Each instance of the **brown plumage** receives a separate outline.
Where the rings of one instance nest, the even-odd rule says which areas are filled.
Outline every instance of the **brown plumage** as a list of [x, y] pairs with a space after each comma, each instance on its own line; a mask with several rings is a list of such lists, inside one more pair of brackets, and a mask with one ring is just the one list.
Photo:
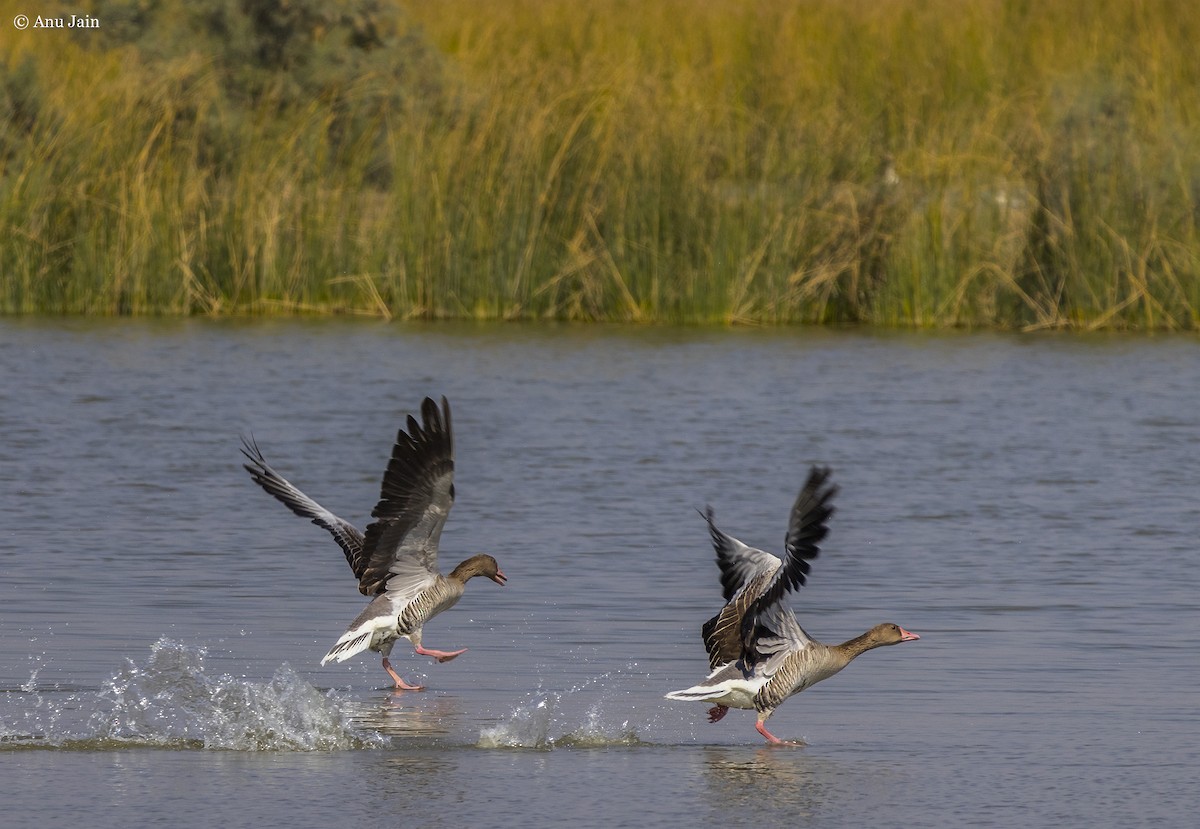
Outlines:
[[785, 545], [785, 560], [746, 545], [717, 529], [711, 507], [704, 513], [716, 552], [726, 605], [702, 626], [702, 636], [709, 658], [711, 674], [697, 686], [667, 694], [668, 699], [710, 702], [709, 722], [717, 722], [733, 707], [758, 711], [756, 729], [771, 743], [783, 743], [765, 728], [765, 721], [785, 699], [839, 672], [860, 654], [873, 648], [921, 638], [893, 623], [883, 623], [839, 646], [820, 643], [805, 632], [783, 600], [787, 593], [805, 583], [810, 561], [819, 555], [818, 543], [828, 534], [827, 520], [833, 515], [832, 499], [839, 489], [828, 482], [830, 470], [814, 466], [792, 509]]
[[800, 650], [789, 652], [755, 696], [754, 707], [760, 714], [759, 722], [764, 722], [785, 699], [839, 672], [858, 656], [874, 648], [920, 638], [893, 623], [882, 623], [857, 637], [837, 645], [829, 645], [810, 639], [808, 646]]
[[381, 487], [381, 494], [365, 534], [313, 501], [271, 468], [254, 442], [244, 439], [245, 468], [263, 489], [297, 513], [329, 531], [342, 549], [363, 594], [374, 597], [321, 661], [342, 661], [368, 648], [382, 654], [382, 663], [397, 688], [419, 691], [420, 687], [407, 684], [393, 669], [388, 658], [395, 640], [408, 637], [417, 653], [445, 662], [466, 650], [448, 652], [424, 648], [421, 642], [422, 624], [459, 601], [470, 578], [484, 576], [503, 586], [506, 579], [492, 556], [479, 554], [462, 562], [446, 577], [437, 572], [439, 538], [454, 499], [452, 426], [449, 404], [443, 397], [441, 409], [428, 397], [421, 406], [422, 422], [409, 415], [406, 430], [399, 430]]

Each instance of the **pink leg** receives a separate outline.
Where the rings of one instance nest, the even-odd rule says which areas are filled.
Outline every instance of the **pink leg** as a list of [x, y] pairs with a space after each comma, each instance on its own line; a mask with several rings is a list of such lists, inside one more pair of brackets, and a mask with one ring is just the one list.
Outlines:
[[415, 652], [420, 655], [435, 657], [439, 663], [443, 663], [452, 660], [462, 653], [466, 652], [466, 648], [451, 652], [442, 651], [433, 649], [427, 649], [419, 645], [415, 647]]
[[756, 723], [756, 730], [767, 739], [770, 744], [775, 745], [799, 746], [806, 745], [801, 741], [785, 741], [778, 738], [767, 730], [764, 721], [760, 719]]
[[708, 723], [715, 723], [719, 721], [727, 714], [729, 707], [727, 706], [718, 704], [708, 710]]
[[423, 690], [423, 686], [409, 684], [404, 681], [393, 668], [388, 658], [384, 657], [382, 661], [383, 667], [393, 679], [395, 687], [400, 690], [410, 690], [414, 691]]

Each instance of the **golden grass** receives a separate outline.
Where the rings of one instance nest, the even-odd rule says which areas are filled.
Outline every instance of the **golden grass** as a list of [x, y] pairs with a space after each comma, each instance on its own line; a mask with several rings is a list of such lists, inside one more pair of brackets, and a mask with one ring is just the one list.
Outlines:
[[[97, 51], [55, 32], [0, 31], [5, 89], [32, 90], [38, 117], [29, 125], [9, 106], [0, 115], [0, 309], [7, 313], [187, 314], [357, 313], [400, 318], [539, 318], [753, 323], [850, 322], [926, 327], [1195, 329], [1200, 321], [1200, 65], [1194, 57], [1200, 10], [1191, 3], [1052, 0], [1046, 2], [682, 0], [488, 0], [400, 3], [407, 26], [441, 55], [437, 84], [417, 78], [403, 102], [348, 133], [327, 102], [241, 106], [222, 93], [211, 55], [194, 54], [154, 63], [130, 47]], [[366, 74], [338, 91], [342, 108], [363, 107], [394, 79]]]

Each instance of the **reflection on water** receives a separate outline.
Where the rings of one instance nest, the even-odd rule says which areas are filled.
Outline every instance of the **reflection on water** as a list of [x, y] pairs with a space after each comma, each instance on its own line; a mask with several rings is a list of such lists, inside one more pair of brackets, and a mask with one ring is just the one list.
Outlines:
[[829, 789], [821, 780], [834, 774], [833, 764], [821, 758], [814, 758], [797, 748], [763, 746], [757, 749], [713, 747], [706, 747], [703, 752], [706, 794], [714, 808], [741, 816], [746, 820], [756, 814], [781, 812], [798, 817], [809, 817], [823, 809], [829, 796]]
[[[404, 751], [390, 754], [367, 767], [364, 783], [364, 798], [374, 809], [386, 814], [398, 812], [397, 804], [413, 803], [420, 812], [420, 804], [437, 802], [453, 785], [457, 764], [446, 754], [420, 748], [409, 748]], [[409, 821], [396, 821], [394, 825], [406, 825], [412, 823], [429, 825], [429, 819], [411, 815]]]
[[416, 692], [385, 690], [382, 700], [357, 699], [347, 701], [342, 708], [346, 716], [359, 729], [373, 731], [389, 737], [418, 737], [443, 736], [452, 733], [463, 714], [462, 702], [457, 697], [443, 694], [432, 696]]

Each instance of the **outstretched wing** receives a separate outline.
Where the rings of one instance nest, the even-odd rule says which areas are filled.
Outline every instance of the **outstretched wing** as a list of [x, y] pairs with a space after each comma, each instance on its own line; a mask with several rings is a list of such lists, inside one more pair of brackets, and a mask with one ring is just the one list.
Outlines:
[[757, 643], [785, 633], [771, 628], [772, 621], [778, 628], [784, 613], [791, 615], [781, 604], [786, 593], [803, 585], [810, 570], [809, 562], [820, 554], [818, 544], [828, 533], [827, 523], [834, 511], [831, 502], [839, 488], [829, 483], [830, 469], [814, 466], [792, 509], [786, 541], [786, 553], [783, 563], [757, 598], [749, 604], [743, 617], [741, 630], [743, 658], [751, 662], [759, 660]]
[[726, 603], [719, 613], [703, 624], [701, 633], [709, 657], [710, 669], [738, 660], [742, 653], [741, 632], [742, 621], [747, 610], [783, 564], [778, 557], [759, 549], [748, 546], [716, 528], [714, 510], [709, 506], [703, 514], [707, 523], [721, 573], [722, 590]]
[[718, 529], [715, 524], [715, 514], [712, 506], [707, 506], [703, 515], [707, 523], [716, 554], [716, 560], [721, 573], [721, 581], [724, 601], [729, 602], [738, 591], [749, 581], [767, 571], [773, 571], [780, 566], [781, 560], [776, 556], [762, 550], [748, 546]]
[[311, 519], [313, 523], [329, 531], [341, 548], [356, 578], [361, 578], [366, 563], [363, 553], [364, 538], [361, 532], [355, 527], [337, 516], [307, 496], [278, 473], [269, 465], [254, 441], [243, 436], [242, 452], [249, 461], [244, 467], [256, 483], [299, 516]]
[[364, 540], [364, 554], [368, 562], [360, 578], [359, 590], [368, 596], [384, 590], [407, 592], [418, 584], [426, 584], [437, 575], [437, 550], [441, 533], [454, 499], [452, 430], [449, 404], [443, 396], [441, 411], [432, 399], [426, 397], [421, 407], [422, 423], [409, 415], [406, 430], [399, 431], [382, 484], [380, 500], [371, 514], [376, 520], [367, 527]]
[[769, 582], [774, 571], [766, 571], [753, 578], [713, 617], [703, 624], [701, 633], [709, 659], [711, 671], [724, 664], [739, 660], [742, 656], [742, 626], [745, 615], [759, 593]]

